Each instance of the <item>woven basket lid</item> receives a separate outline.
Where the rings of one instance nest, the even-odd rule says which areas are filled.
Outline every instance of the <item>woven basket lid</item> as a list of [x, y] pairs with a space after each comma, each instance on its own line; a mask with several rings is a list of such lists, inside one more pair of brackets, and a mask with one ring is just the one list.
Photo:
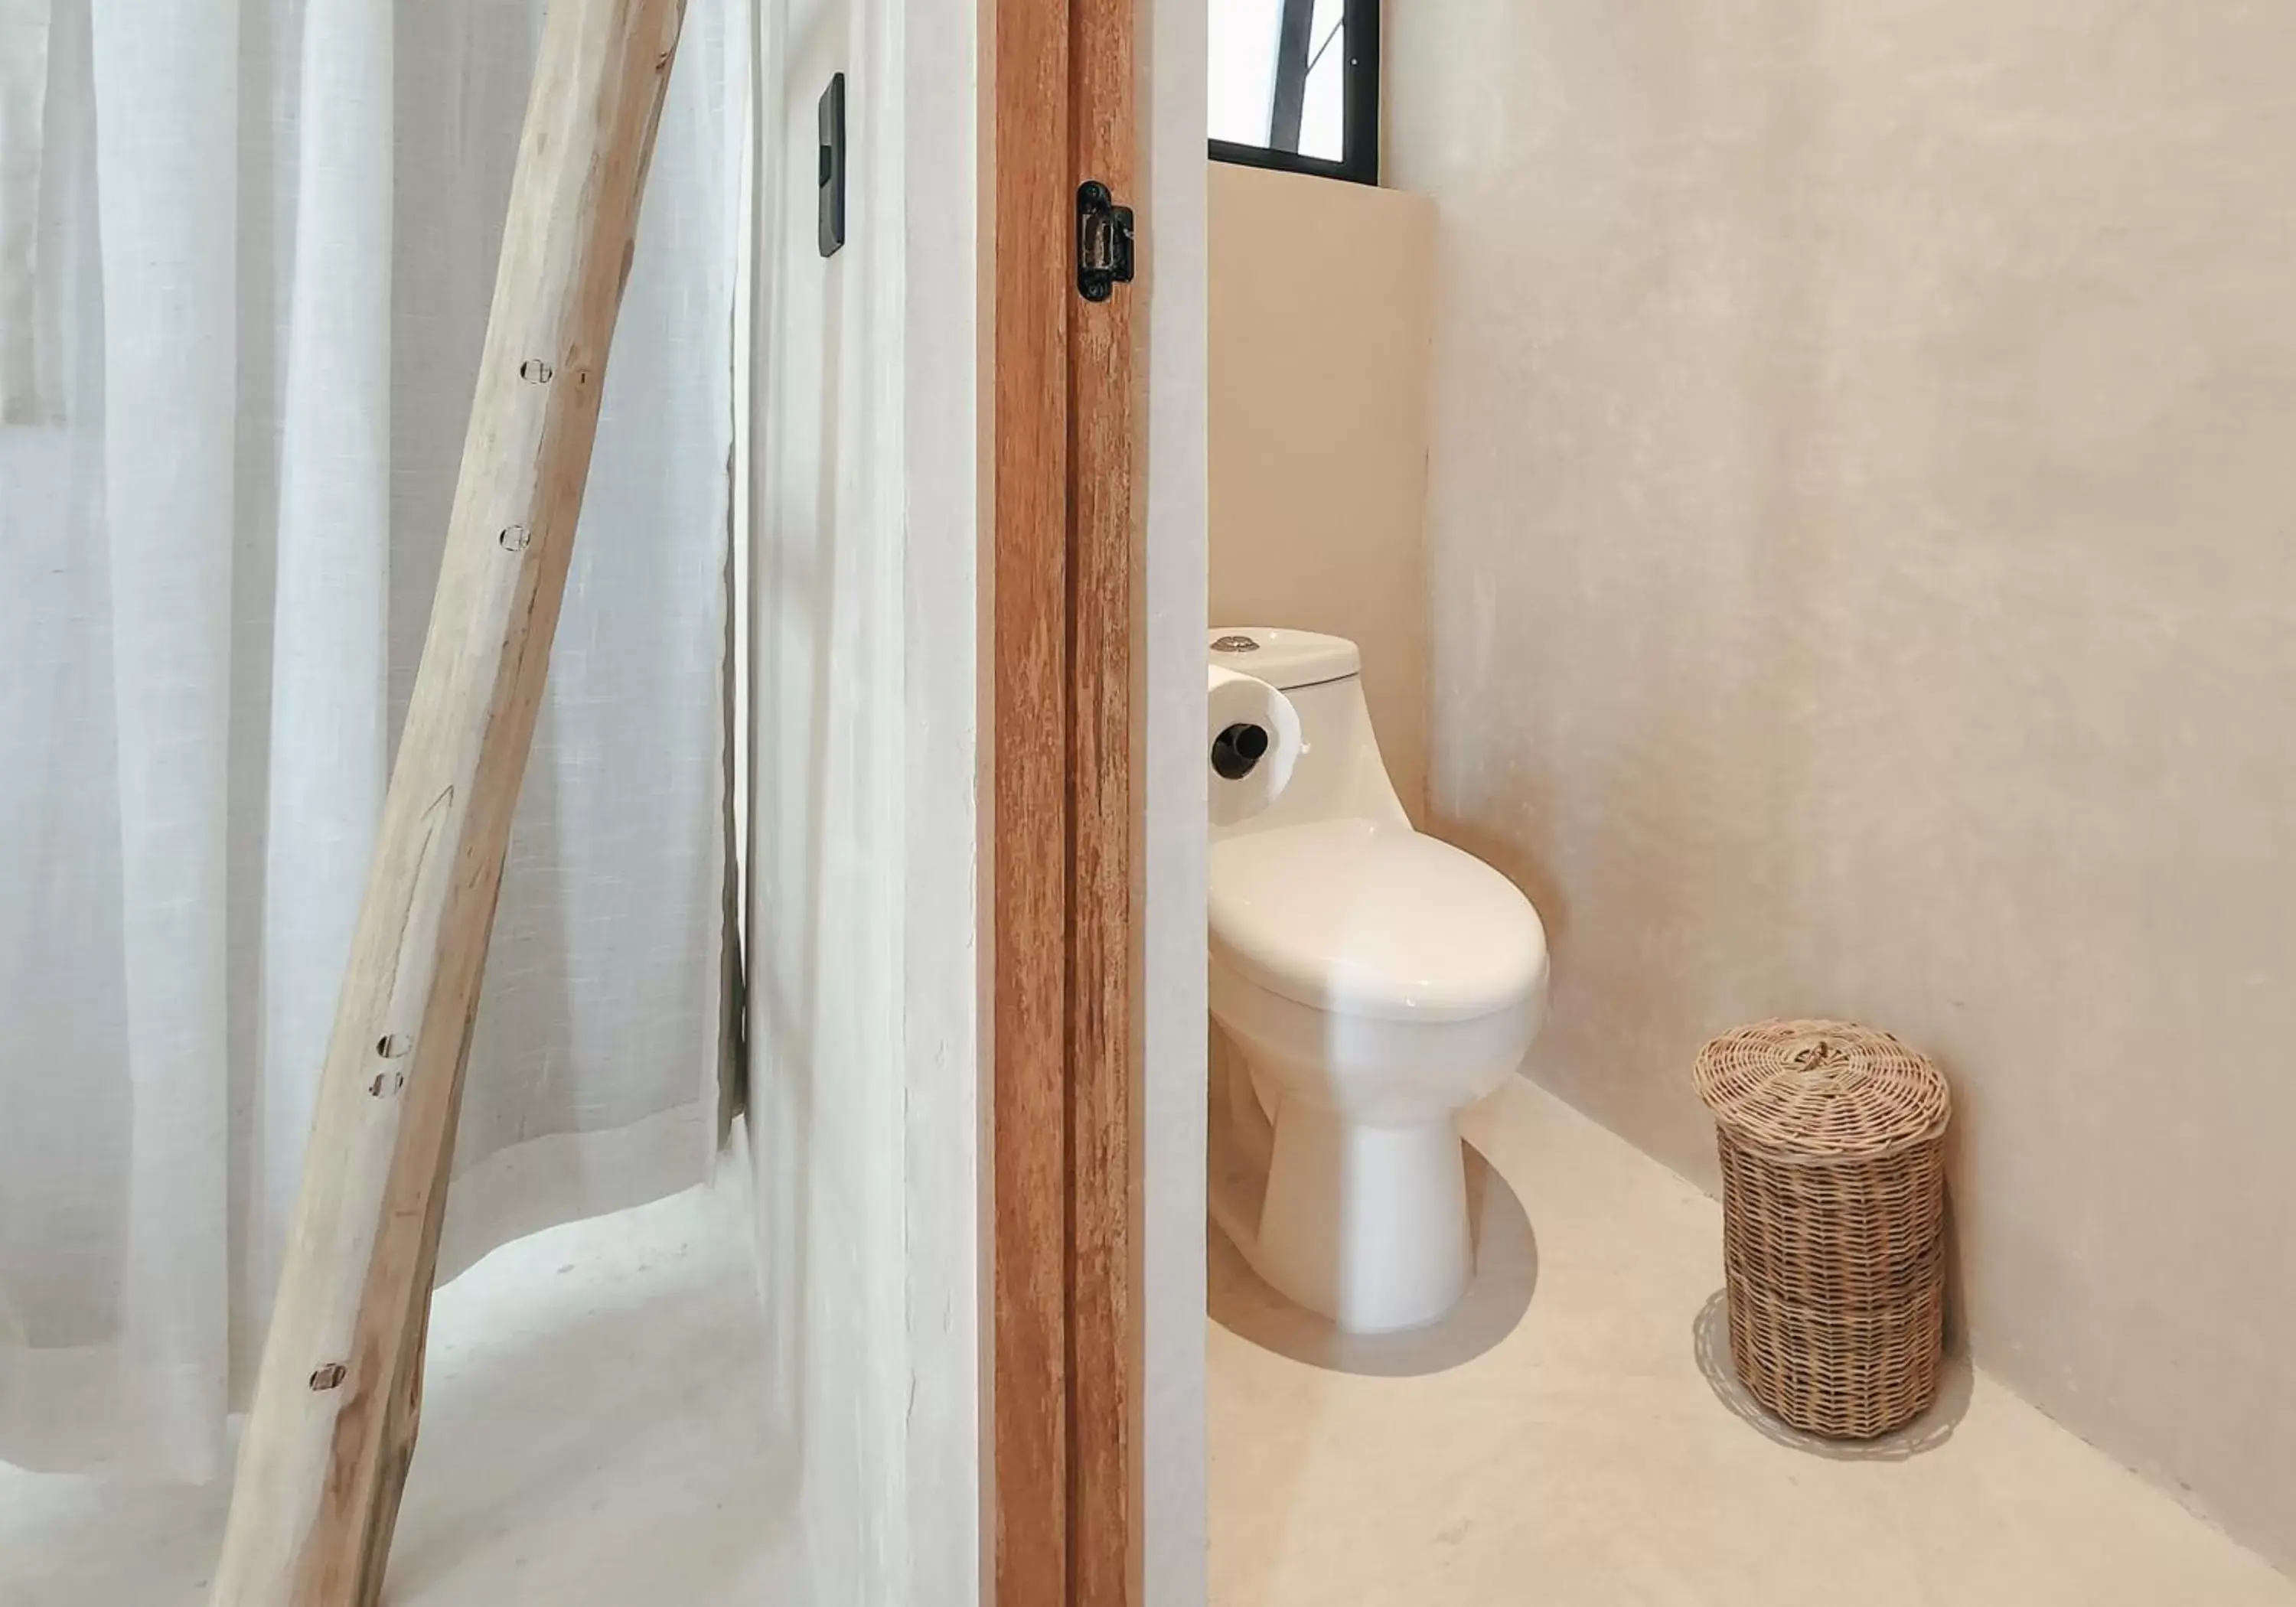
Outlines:
[[1950, 1112], [1949, 1089], [1936, 1066], [1890, 1035], [1851, 1023], [1807, 1020], [1767, 1021], [1735, 1029], [1707, 1043], [1698, 1056], [1694, 1076], [1700, 1096], [1735, 1141], [1769, 1152], [1809, 1157], [1867, 1157], [1886, 1154], [1939, 1136]]

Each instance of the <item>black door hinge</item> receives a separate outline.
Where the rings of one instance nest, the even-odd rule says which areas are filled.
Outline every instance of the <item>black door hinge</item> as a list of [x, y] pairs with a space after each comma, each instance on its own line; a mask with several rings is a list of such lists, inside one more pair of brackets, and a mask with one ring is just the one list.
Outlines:
[[1135, 237], [1133, 209], [1115, 204], [1110, 189], [1099, 181], [1086, 181], [1078, 191], [1078, 287], [1085, 300], [1095, 302], [1109, 300], [1115, 284], [1132, 282], [1134, 276]]

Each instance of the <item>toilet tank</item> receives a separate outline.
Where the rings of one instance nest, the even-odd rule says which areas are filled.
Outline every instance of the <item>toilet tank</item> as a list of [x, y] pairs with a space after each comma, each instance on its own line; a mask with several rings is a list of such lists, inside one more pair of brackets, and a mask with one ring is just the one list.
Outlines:
[[1367, 818], [1408, 826], [1407, 819], [1383, 765], [1363, 694], [1358, 649], [1353, 642], [1330, 635], [1275, 627], [1234, 627], [1211, 630], [1208, 657], [1210, 665], [1263, 679], [1284, 693], [1298, 712], [1304, 748], [1287, 787], [1268, 809], [1233, 825], [1211, 829], [1214, 841], [1275, 827], [1332, 818]]

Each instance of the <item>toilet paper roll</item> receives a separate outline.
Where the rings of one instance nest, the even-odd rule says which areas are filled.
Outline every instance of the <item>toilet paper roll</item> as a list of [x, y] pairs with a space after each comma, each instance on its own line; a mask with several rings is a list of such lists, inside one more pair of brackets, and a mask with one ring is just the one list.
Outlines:
[[1283, 693], [1262, 680], [1215, 667], [1208, 667], [1210, 818], [1214, 825], [1232, 825], [1269, 807], [1288, 783], [1302, 748], [1297, 711]]

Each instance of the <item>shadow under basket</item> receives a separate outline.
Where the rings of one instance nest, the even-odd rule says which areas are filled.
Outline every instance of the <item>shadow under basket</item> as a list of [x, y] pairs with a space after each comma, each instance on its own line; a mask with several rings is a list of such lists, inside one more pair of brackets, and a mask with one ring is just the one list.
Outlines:
[[1725, 1246], [1733, 1371], [1760, 1405], [1795, 1428], [1833, 1438], [1867, 1439], [1905, 1426], [1935, 1403], [1941, 1375], [1945, 1266], [1943, 1144], [1950, 1096], [1937, 1068], [1887, 1034], [1833, 1021], [1770, 1021], [1723, 1035], [1701, 1051], [1696, 1075], [1701, 1096], [1716, 1115], [1724, 1191]]

